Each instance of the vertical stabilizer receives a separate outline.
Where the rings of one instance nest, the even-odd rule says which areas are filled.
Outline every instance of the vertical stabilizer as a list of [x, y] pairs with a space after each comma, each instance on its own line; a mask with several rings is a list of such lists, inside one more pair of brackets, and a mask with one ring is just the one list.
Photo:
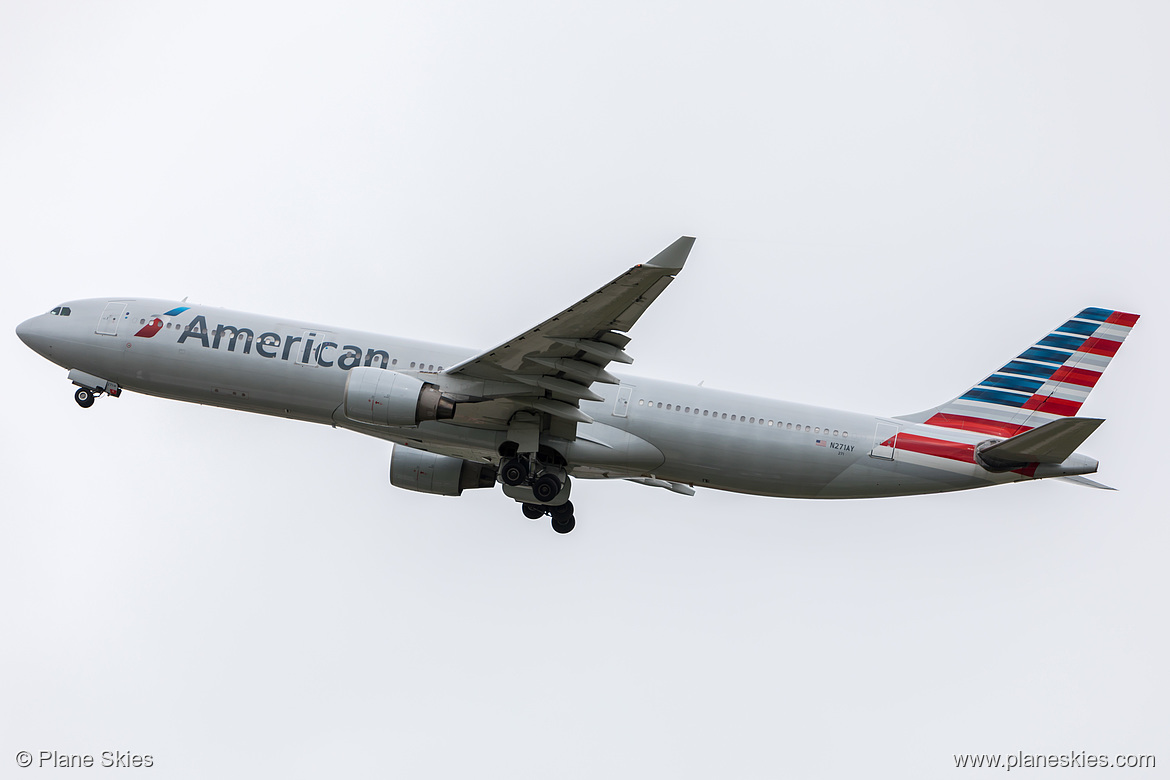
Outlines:
[[1000, 437], [1011, 437], [1057, 419], [1075, 416], [1140, 315], [1098, 308], [1086, 308], [983, 380], [955, 399], [932, 410], [902, 418], [935, 426], [974, 431]]

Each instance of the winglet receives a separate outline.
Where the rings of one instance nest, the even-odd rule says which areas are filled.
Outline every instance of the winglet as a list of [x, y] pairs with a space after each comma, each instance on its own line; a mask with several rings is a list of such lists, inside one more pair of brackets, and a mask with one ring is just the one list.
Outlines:
[[659, 268], [677, 270], [682, 269], [695, 241], [694, 237], [682, 236], [643, 265]]

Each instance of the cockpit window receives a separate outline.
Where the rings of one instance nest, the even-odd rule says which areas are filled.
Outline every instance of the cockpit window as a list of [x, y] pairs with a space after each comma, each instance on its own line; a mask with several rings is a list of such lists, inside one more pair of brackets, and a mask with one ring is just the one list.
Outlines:
[[50, 314], [53, 315], [65, 316], [69, 316], [71, 312], [70, 308], [65, 306], [60, 306], [51, 310]]
[[57, 307], [53, 309], [52, 309], [50, 313], [50, 314], [55, 315], [59, 315], [61, 311], [61, 307]]

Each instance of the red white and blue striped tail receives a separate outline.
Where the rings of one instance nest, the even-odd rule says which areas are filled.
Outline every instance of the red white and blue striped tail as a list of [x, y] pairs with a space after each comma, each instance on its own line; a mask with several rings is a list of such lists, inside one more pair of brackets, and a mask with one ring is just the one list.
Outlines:
[[1075, 415], [1138, 319], [1140, 315], [1087, 307], [1024, 352], [960, 396], [928, 413], [923, 421], [928, 425], [979, 432], [998, 437], [1011, 437], [1057, 419]]

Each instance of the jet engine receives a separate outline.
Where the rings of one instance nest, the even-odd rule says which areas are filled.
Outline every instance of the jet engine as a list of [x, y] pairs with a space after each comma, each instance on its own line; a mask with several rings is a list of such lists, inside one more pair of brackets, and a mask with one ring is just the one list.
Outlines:
[[486, 488], [495, 486], [497, 469], [494, 465], [477, 463], [453, 457], [417, 450], [402, 446], [395, 446], [390, 461], [390, 481], [393, 486], [414, 491], [438, 495], [459, 496], [464, 489]]
[[369, 367], [358, 367], [350, 370], [345, 386], [344, 401], [344, 414], [353, 421], [383, 426], [414, 426], [424, 421], [451, 419], [455, 412], [455, 402], [443, 395], [437, 385], [423, 381], [413, 376], [385, 369]]

